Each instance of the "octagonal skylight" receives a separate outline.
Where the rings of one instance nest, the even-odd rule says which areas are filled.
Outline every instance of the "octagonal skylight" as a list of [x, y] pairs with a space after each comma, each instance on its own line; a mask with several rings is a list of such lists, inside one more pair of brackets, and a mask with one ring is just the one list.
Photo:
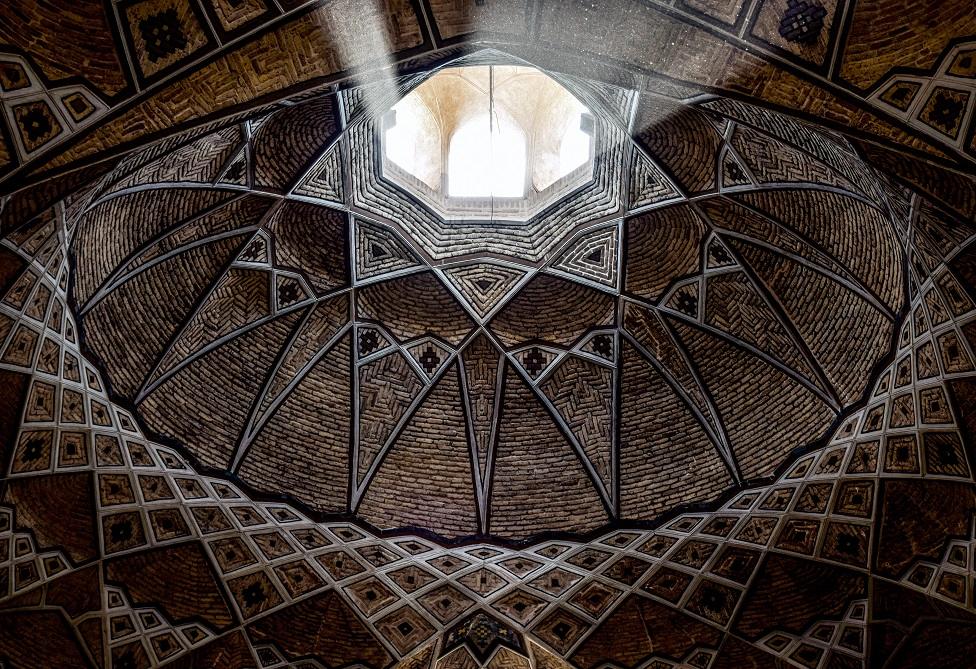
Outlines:
[[443, 69], [406, 95], [384, 115], [382, 131], [384, 177], [417, 196], [442, 218], [513, 221], [526, 220], [593, 178], [594, 119], [587, 108], [563, 86], [536, 68], [517, 66], [469, 66]]

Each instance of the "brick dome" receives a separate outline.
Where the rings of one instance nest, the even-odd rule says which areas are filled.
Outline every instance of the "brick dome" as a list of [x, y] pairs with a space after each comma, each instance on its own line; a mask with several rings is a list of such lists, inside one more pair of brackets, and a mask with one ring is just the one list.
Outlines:
[[[528, 0], [120, 0], [110, 3], [6, 0], [0, 13], [0, 667], [285, 669], [696, 669], [969, 666], [976, 637], [976, 516], [976, 17], [967, 2], [857, 0], [621, 0], [580, 2]], [[525, 140], [522, 195], [486, 187], [451, 195], [451, 160], [466, 161], [494, 180], [490, 146], [453, 155], [451, 137], [487, 117], [489, 146], [496, 126]], [[422, 106], [413, 160], [390, 149], [389, 134]], [[579, 159], [556, 171], [563, 136], [578, 129]]]
[[[810, 126], [722, 98], [695, 108], [662, 96], [569, 76], [564, 83], [589, 102], [600, 127], [594, 179], [519, 226], [495, 220], [448, 222], [384, 174], [374, 148], [385, 106], [365, 103], [368, 92], [356, 88], [314, 96], [193, 140], [175, 151], [132, 156], [132, 167], [106, 178], [79, 216], [70, 251], [77, 261], [70, 298], [79, 305], [80, 325], [113, 390], [133, 406], [151, 431], [182, 445], [207, 470], [231, 473], [256, 492], [289, 497], [321, 518], [352, 514], [381, 530], [416, 528], [450, 539], [480, 535], [522, 540], [548, 532], [585, 534], [614, 521], [650, 522], [682, 506], [707, 504], [782, 470], [799, 451], [817, 442], [868, 393], [874, 368], [893, 350], [895, 320], [904, 307], [899, 221], [886, 205], [883, 184], [846, 141]], [[511, 61], [499, 52], [482, 52], [459, 62]]]

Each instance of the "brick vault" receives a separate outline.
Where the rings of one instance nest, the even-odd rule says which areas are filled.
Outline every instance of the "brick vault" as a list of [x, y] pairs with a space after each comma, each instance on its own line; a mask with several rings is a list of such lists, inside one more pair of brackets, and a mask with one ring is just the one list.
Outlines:
[[[0, 610], [0, 667], [270, 667], [399, 669], [802, 668], [969, 666], [976, 632], [976, 469], [976, 12], [965, 3], [810, 0], [482, 1], [128, 0], [70, 4], [12, 0], [0, 9]], [[516, 198], [452, 199], [391, 167], [383, 155], [391, 108], [448, 69], [472, 80], [529, 69], [568, 96], [591, 145], [584, 171]], [[513, 86], [504, 104], [525, 131], [529, 157], [557, 153], [555, 98]], [[452, 88], [426, 100], [437, 128], [467, 109]], [[465, 159], [491, 162], [490, 148]]]

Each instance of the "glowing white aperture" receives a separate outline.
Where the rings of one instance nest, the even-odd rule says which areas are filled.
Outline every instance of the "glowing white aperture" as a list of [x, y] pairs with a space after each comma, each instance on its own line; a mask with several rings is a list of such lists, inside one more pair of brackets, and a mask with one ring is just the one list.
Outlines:
[[594, 151], [594, 117], [575, 96], [549, 76], [534, 68], [517, 66], [470, 66], [445, 68], [423, 82], [393, 106], [383, 119], [384, 176], [414, 193], [445, 218], [494, 218], [510, 220], [523, 220], [592, 178]]
[[448, 197], [523, 197], [525, 193], [526, 153], [526, 143], [524, 133], [511, 123], [490, 122], [488, 114], [472, 119], [454, 133], [451, 139], [448, 155]]

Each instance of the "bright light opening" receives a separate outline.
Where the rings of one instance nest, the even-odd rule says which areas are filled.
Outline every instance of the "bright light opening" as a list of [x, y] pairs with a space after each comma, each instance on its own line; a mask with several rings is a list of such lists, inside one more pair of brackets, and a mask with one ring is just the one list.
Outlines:
[[585, 108], [577, 115], [576, 122], [569, 125], [560, 142], [559, 157], [559, 177], [564, 176], [588, 162], [591, 158], [590, 151], [592, 140], [591, 136], [583, 130], [584, 115], [586, 112]]
[[388, 159], [410, 173], [416, 172], [417, 158], [417, 148], [418, 144], [415, 140], [422, 130], [417, 114], [404, 113], [406, 109], [392, 111], [384, 139]]
[[432, 75], [392, 106], [380, 121], [384, 178], [411, 193], [445, 220], [484, 219], [514, 221], [525, 221], [593, 179], [595, 144], [599, 129], [596, 117], [564, 86], [536, 68], [511, 65], [479, 65], [445, 68]]
[[524, 135], [510, 123], [490, 122], [490, 117], [486, 114], [470, 121], [457, 130], [451, 139], [448, 160], [448, 194], [452, 197], [523, 197], [525, 192], [526, 156], [526, 144]]

